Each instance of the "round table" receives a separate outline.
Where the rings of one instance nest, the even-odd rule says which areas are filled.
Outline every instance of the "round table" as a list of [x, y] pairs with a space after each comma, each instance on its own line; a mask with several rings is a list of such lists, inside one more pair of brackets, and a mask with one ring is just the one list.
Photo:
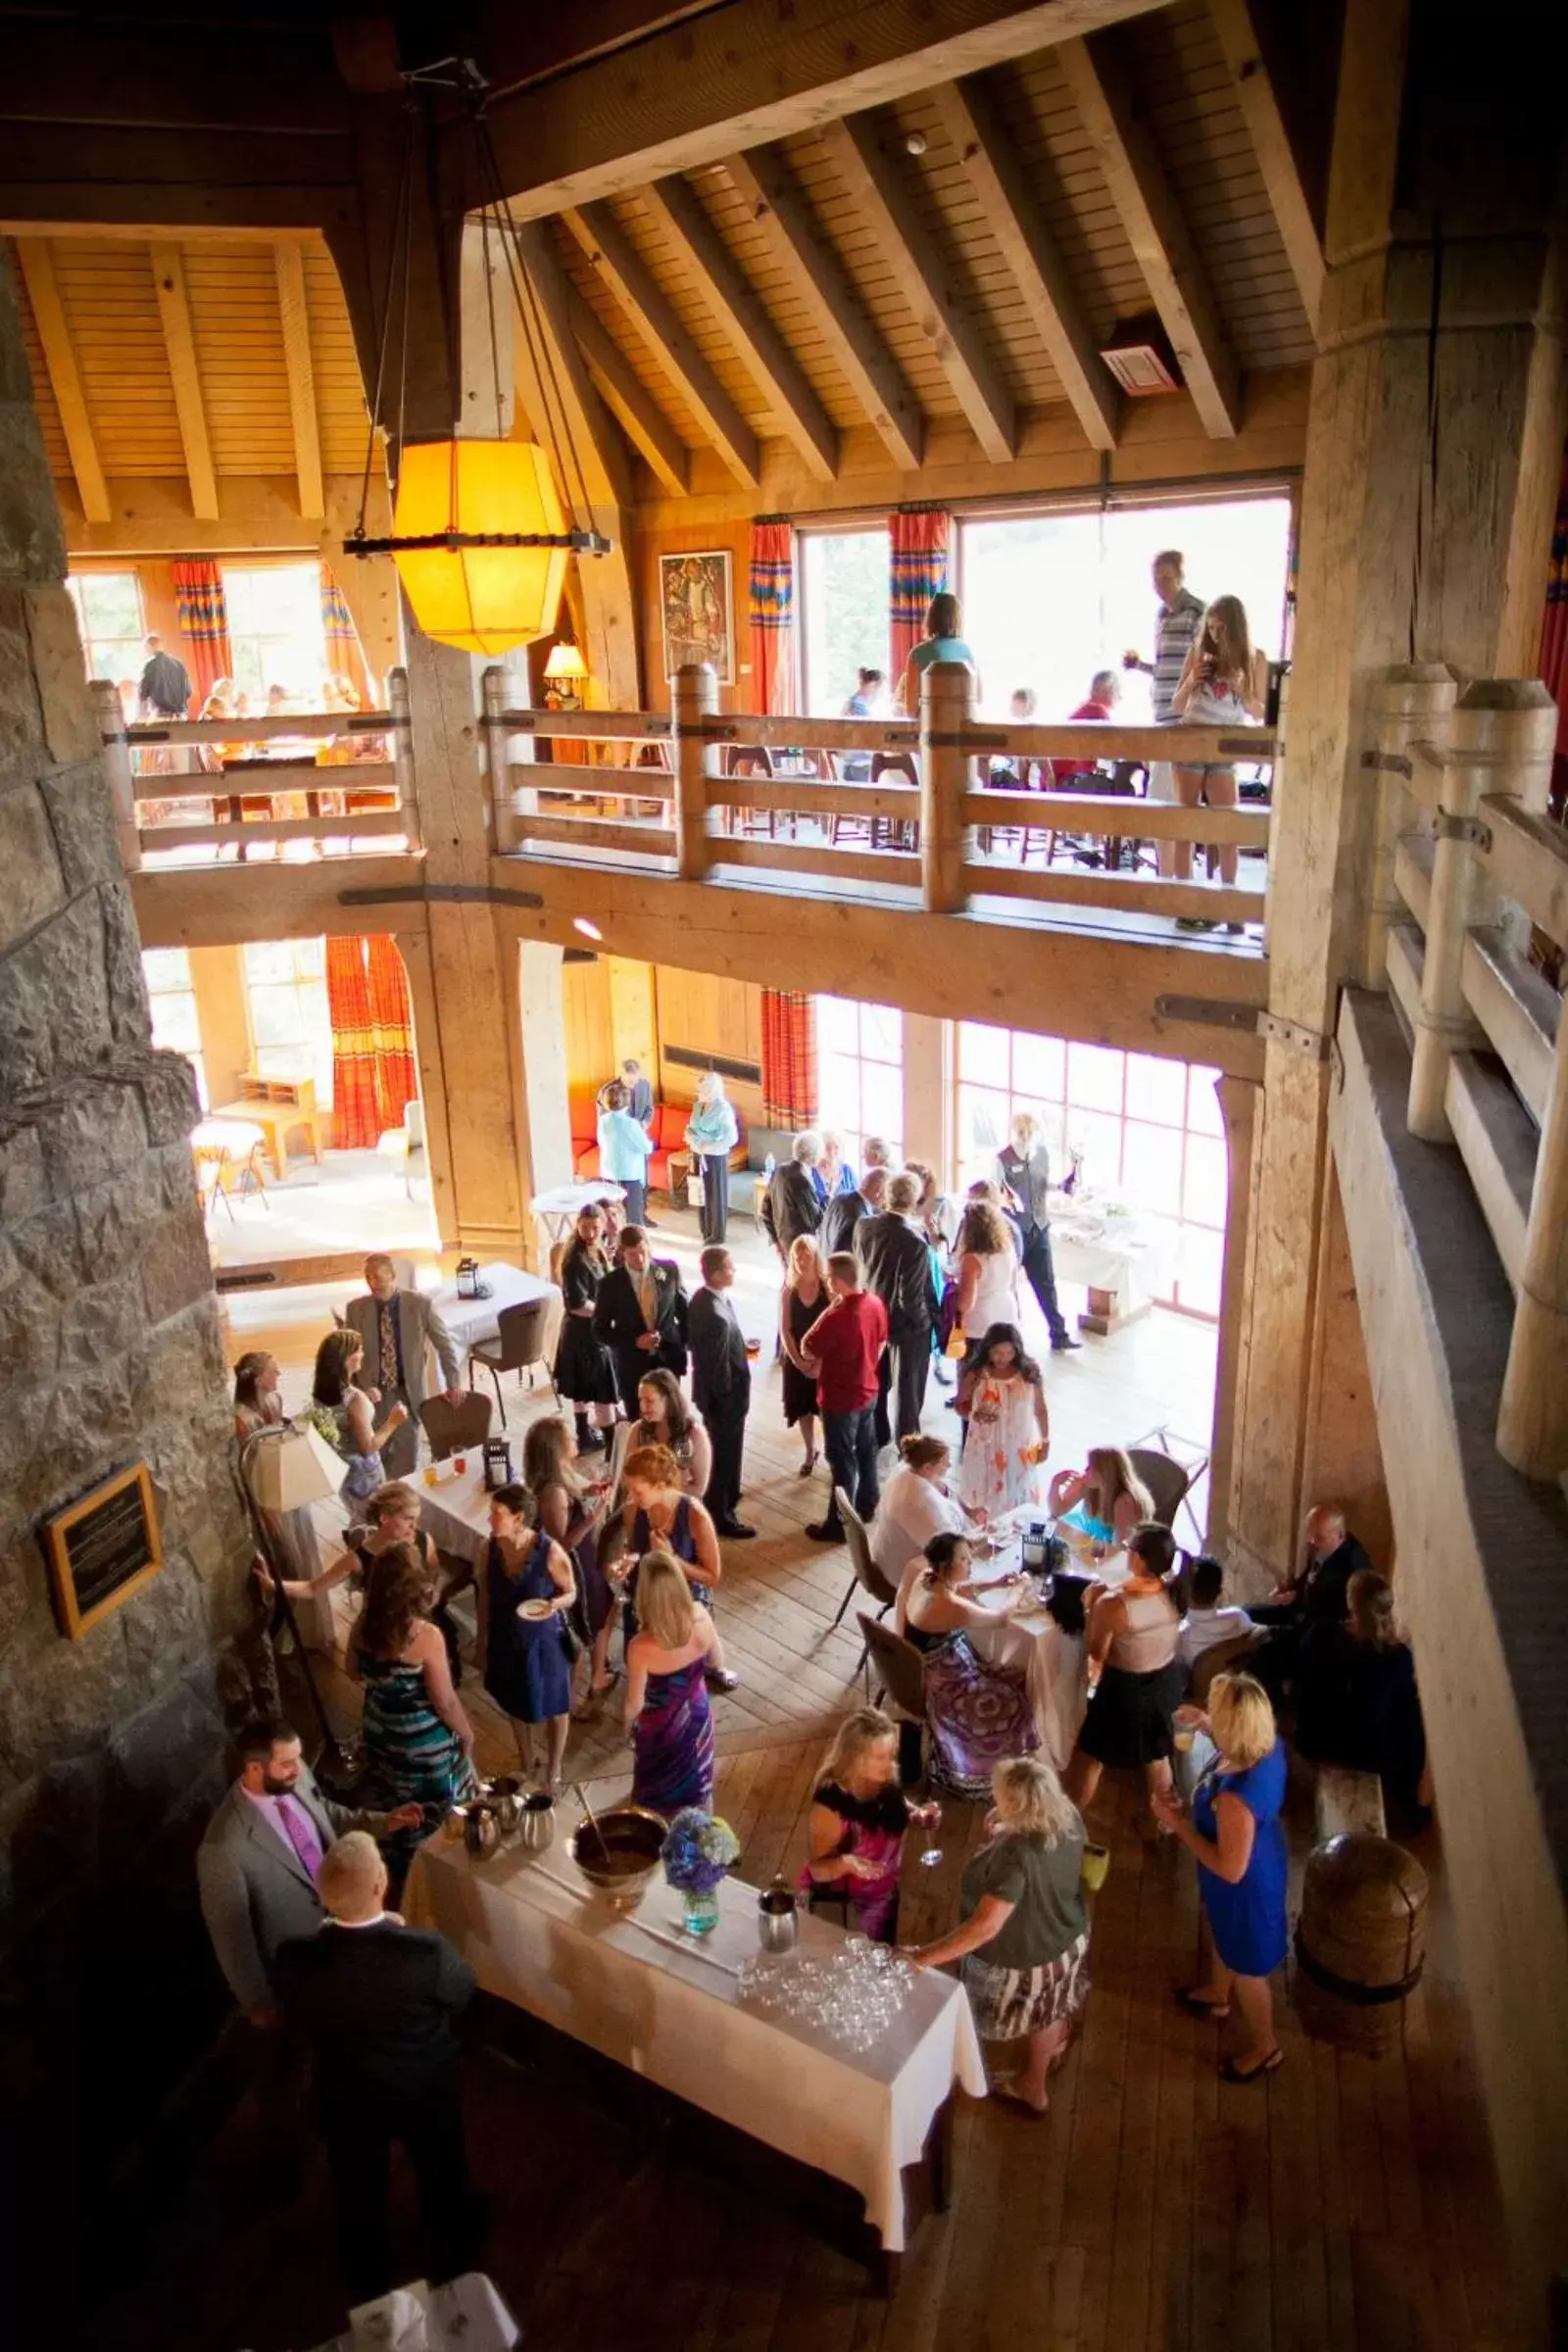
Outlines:
[[[994, 1598], [982, 1592], [981, 1604], [995, 1609], [995, 1625], [970, 1629], [970, 1640], [977, 1654], [989, 1663], [1022, 1668], [1044, 1756], [1061, 1771], [1072, 1753], [1088, 1703], [1084, 1637], [1067, 1634], [1057, 1625], [1043, 1602], [1031, 1596], [1009, 1611], [1004, 1581], [1020, 1566], [1022, 1520], [1037, 1521], [1039, 1513], [1027, 1511], [998, 1523], [993, 1533], [999, 1549], [972, 1571], [972, 1581], [994, 1588]], [[1094, 1573], [1119, 1583], [1127, 1571], [1111, 1562], [1096, 1564]]]

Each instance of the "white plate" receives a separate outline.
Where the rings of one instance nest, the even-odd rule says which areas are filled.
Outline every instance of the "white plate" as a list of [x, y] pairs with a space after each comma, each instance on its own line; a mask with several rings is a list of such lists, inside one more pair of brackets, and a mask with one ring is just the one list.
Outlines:
[[517, 1616], [524, 1619], [537, 1622], [549, 1616], [553, 1611], [553, 1603], [543, 1598], [536, 1597], [527, 1599], [518, 1604], [516, 1612]]

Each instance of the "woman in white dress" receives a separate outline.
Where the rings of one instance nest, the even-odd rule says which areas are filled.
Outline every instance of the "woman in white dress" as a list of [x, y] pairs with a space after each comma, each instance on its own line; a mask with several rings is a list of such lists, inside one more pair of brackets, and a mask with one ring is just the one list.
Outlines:
[[967, 1420], [969, 1432], [958, 1473], [958, 1497], [965, 1505], [993, 1520], [1040, 1500], [1042, 1466], [1049, 1446], [1049, 1417], [1040, 1368], [1025, 1352], [1020, 1332], [1013, 1322], [997, 1322], [971, 1348], [959, 1390], [957, 1409]]
[[945, 1439], [919, 1432], [899, 1441], [901, 1464], [884, 1485], [868, 1536], [872, 1560], [891, 1584], [899, 1587], [912, 1560], [921, 1559], [930, 1538], [941, 1533], [966, 1534], [974, 1515], [950, 1492], [947, 1482], [952, 1460], [951, 1449]]

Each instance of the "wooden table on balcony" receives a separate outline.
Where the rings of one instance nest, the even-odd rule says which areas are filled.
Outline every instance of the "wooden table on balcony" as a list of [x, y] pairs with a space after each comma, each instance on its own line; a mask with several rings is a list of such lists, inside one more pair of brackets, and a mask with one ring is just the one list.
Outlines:
[[314, 1081], [308, 1078], [271, 1078], [253, 1073], [241, 1080], [242, 1096], [239, 1101], [210, 1109], [209, 1119], [246, 1123], [263, 1130], [278, 1182], [286, 1181], [288, 1169], [287, 1137], [302, 1126], [309, 1138], [312, 1154], [318, 1165], [321, 1158], [321, 1115], [316, 1105]]

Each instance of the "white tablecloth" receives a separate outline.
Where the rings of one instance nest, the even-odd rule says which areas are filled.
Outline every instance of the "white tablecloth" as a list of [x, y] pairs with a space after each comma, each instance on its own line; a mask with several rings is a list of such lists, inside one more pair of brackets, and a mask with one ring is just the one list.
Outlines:
[[451, 1334], [461, 1356], [476, 1343], [494, 1341], [499, 1335], [498, 1315], [503, 1308], [547, 1299], [560, 1303], [561, 1295], [554, 1283], [503, 1261], [481, 1265], [478, 1279], [490, 1289], [490, 1297], [474, 1300], [460, 1298], [455, 1278], [445, 1282], [432, 1294], [431, 1303]]
[[[851, 2055], [806, 2023], [760, 2012], [739, 1999], [735, 1966], [758, 1949], [756, 1889], [732, 1878], [722, 1885], [720, 1925], [699, 1942], [680, 1933], [680, 1898], [658, 1878], [633, 1913], [614, 1912], [581, 1878], [564, 1847], [577, 1808], [567, 1804], [555, 1844], [537, 1857], [511, 1847], [479, 1862], [444, 1837], [427, 1842], [416, 1856], [403, 1904], [410, 1923], [442, 1930], [466, 1957], [484, 1987], [765, 2144], [851, 2184], [865, 2200], [866, 2220], [888, 2251], [901, 2251], [906, 2237], [902, 2168], [919, 2160], [934, 2118], [956, 2082], [977, 2097], [987, 2088], [979, 2044], [962, 1985], [935, 1971], [920, 1974], [898, 2022], [872, 2051]], [[837, 1926], [802, 1914], [801, 1949], [831, 1950], [842, 1938]]]
[[[1060, 1772], [1072, 1753], [1088, 1703], [1083, 1637], [1066, 1635], [1042, 1604], [1027, 1601], [1021, 1610], [1006, 1610], [1007, 1593], [999, 1589], [994, 1597], [981, 1595], [985, 1605], [996, 1607], [996, 1625], [971, 1629], [970, 1638], [976, 1653], [990, 1663], [1023, 1668], [1029, 1696], [1044, 1754]], [[975, 1576], [1001, 1579], [1018, 1564], [1012, 1549], [975, 1570]]]
[[1108, 1214], [1110, 1203], [1065, 1195], [1052, 1195], [1050, 1200], [1053, 1262], [1057, 1279], [1118, 1294], [1119, 1311], [1127, 1317], [1147, 1305], [1166, 1287], [1172, 1245], [1168, 1230], [1152, 1220], [1136, 1215]]
[[[429, 2352], [509, 2352], [521, 2341], [520, 2330], [488, 2277], [472, 2272], [429, 2291]], [[318, 2348], [319, 2352], [354, 2352], [354, 2339], [348, 2331]]]
[[[422, 1469], [413, 1475], [420, 1499], [419, 1526], [441, 1549], [479, 1567], [485, 1556], [489, 1535], [488, 1517], [489, 1495], [485, 1489], [482, 1447], [467, 1454], [467, 1470], [455, 1474], [450, 1461], [436, 1465], [440, 1482], [434, 1487], [426, 1486]], [[515, 1435], [511, 1439], [514, 1472], [520, 1462], [520, 1440]]]
[[624, 1200], [624, 1188], [614, 1181], [601, 1178], [553, 1188], [530, 1200], [530, 1211], [544, 1227], [547, 1239], [553, 1244], [565, 1239], [577, 1215], [583, 1207], [597, 1204], [608, 1199], [618, 1202]]

